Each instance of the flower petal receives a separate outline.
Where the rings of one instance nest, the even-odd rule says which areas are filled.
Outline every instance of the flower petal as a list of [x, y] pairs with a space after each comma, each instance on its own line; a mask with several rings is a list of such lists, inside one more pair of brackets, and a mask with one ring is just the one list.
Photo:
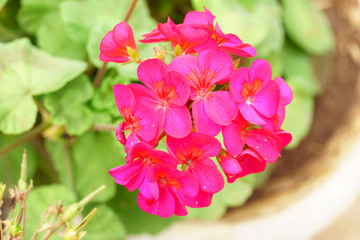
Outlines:
[[147, 199], [140, 193], [139, 192], [138, 199], [138, 203], [140, 208], [144, 211], [150, 214], [157, 215], [158, 215], [165, 218], [169, 217], [173, 215], [175, 211], [175, 202], [173, 197], [169, 192], [167, 188], [162, 188], [160, 191], [159, 198], [158, 200], [152, 199]]
[[128, 164], [116, 167], [109, 170], [109, 174], [113, 177], [118, 184], [123, 185], [127, 184], [130, 180], [132, 178], [136, 176], [141, 169], [142, 167], [142, 163], [140, 160], [136, 160], [138, 161], [135, 161], [130, 164]]
[[206, 113], [211, 120], [220, 125], [225, 126], [230, 124], [232, 120], [236, 117], [238, 113], [238, 109], [235, 103], [230, 97], [229, 93], [226, 91], [216, 91], [209, 93], [205, 99], [204, 104], [205, 109]]
[[231, 56], [224, 51], [212, 49], [207, 49], [199, 53], [198, 58], [198, 64], [200, 72], [204, 75], [204, 73], [208, 82], [209, 80], [209, 85], [211, 86], [222, 80], [226, 79], [230, 79], [233, 71], [233, 66]]
[[242, 169], [238, 161], [234, 157], [227, 155], [225, 156], [220, 156], [220, 164], [225, 174], [230, 175], [236, 175], [242, 172]]
[[212, 136], [216, 136], [221, 130], [221, 126], [212, 121], [208, 116], [205, 111], [204, 105], [204, 101], [202, 100], [195, 100], [192, 105], [192, 113], [196, 132], [198, 132], [206, 134]]
[[276, 113], [279, 104], [280, 92], [279, 88], [277, 84], [271, 81], [265, 86], [256, 94], [254, 95], [254, 99], [251, 103], [252, 106], [260, 113], [264, 116], [268, 118], [273, 118]]
[[280, 89], [280, 93], [281, 97], [284, 101], [285, 105], [287, 105], [292, 101], [293, 97], [293, 93], [291, 89], [285, 81], [280, 77], [276, 77], [274, 80], [274, 82], [278, 85]]
[[261, 59], [256, 59], [251, 65], [250, 67], [249, 74], [250, 81], [252, 82], [256, 80], [258, 80], [262, 81], [262, 84], [265, 85], [272, 79], [272, 72], [270, 64], [268, 61]]
[[191, 118], [190, 113], [187, 107], [185, 106], [180, 107], [175, 105], [171, 107], [168, 107], [166, 111], [165, 112], [165, 117], [164, 130], [168, 135], [179, 138], [187, 136], [190, 132], [192, 128]]
[[154, 91], [156, 91], [157, 87], [156, 88], [155, 83], [160, 82], [165, 80], [167, 73], [167, 67], [165, 63], [161, 60], [156, 58], [157, 59], [149, 59], [143, 62], [138, 66], [137, 73], [139, 80], [143, 83], [148, 87]]
[[257, 112], [255, 108], [253, 106], [249, 105], [245, 102], [243, 102], [237, 105], [241, 114], [247, 121], [256, 125], [266, 125], [266, 121], [265, 117], [261, 116], [261, 114]]
[[222, 131], [224, 142], [224, 144], [226, 149], [231, 155], [235, 156], [241, 153], [243, 149], [244, 143], [242, 139], [241, 133], [240, 131], [241, 125], [235, 122], [234, 122], [227, 126], [223, 127], [223, 131]]
[[249, 72], [248, 68], [244, 67], [241, 67], [235, 71], [230, 80], [230, 86], [229, 91], [232, 98], [235, 102], [240, 103], [244, 101], [244, 97], [243, 99], [241, 92], [242, 93], [244, 83], [248, 82], [249, 80]]
[[260, 156], [259, 156], [254, 152], [250, 149], [247, 149], [237, 158], [241, 165], [242, 171], [239, 175], [237, 175], [238, 178], [243, 177], [247, 175], [252, 173], [256, 173], [264, 171], [266, 167], [266, 161], [262, 160]]
[[224, 185], [224, 181], [223, 177], [221, 173], [218, 169], [215, 163], [209, 158], [205, 158], [196, 162], [195, 166], [193, 167], [192, 172], [195, 178], [199, 181], [200, 189], [203, 191], [211, 193], [216, 193], [223, 189]]
[[135, 103], [135, 98], [131, 90], [131, 89], [124, 85], [118, 84], [117, 84], [113, 86], [113, 91], [117, 107], [122, 116], [125, 118], [134, 111], [135, 106], [136, 102]]
[[200, 190], [196, 196], [194, 197], [188, 197], [184, 195], [183, 196], [183, 201], [185, 205], [194, 208], [199, 208], [206, 207], [210, 206], [212, 201], [213, 193], [210, 193], [203, 191]]
[[173, 88], [176, 94], [173, 98], [170, 93], [168, 97], [170, 98], [171, 96], [172, 98], [167, 102], [181, 106], [186, 104], [189, 98], [190, 92], [190, 87], [189, 82], [188, 82], [183, 74], [176, 71], [170, 71], [168, 77], [169, 75], [169, 80], [168, 84], [169, 84], [168, 88]]

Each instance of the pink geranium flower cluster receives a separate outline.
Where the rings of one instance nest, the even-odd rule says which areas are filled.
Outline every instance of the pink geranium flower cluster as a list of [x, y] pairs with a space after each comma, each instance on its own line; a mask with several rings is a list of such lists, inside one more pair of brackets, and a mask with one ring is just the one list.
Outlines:
[[[117, 85], [113, 87], [116, 104], [124, 120], [117, 129], [116, 134], [118, 140], [124, 145], [127, 156], [125, 165], [111, 169], [110, 173], [118, 184], [124, 185], [129, 191], [139, 189], [138, 202], [141, 210], [167, 218], [174, 214], [182, 216], [187, 214], [186, 206], [196, 208], [210, 206], [214, 194], [222, 190], [224, 186], [224, 179], [219, 167], [220, 165], [229, 183], [249, 174], [263, 171], [268, 163], [274, 163], [280, 155], [280, 151], [291, 141], [291, 135], [281, 129], [285, 114], [285, 106], [292, 101], [292, 91], [280, 76], [272, 79], [271, 65], [266, 60], [258, 59], [253, 62], [250, 67], [237, 67], [243, 58], [255, 57], [256, 51], [251, 45], [244, 43], [234, 34], [223, 34], [217, 22], [214, 27], [214, 15], [206, 8], [204, 12], [194, 11], [187, 14], [182, 24], [176, 24], [169, 19], [165, 24], [159, 23], [157, 28], [146, 34], [140, 42], [145, 43], [170, 42], [173, 49], [172, 55], [176, 57], [167, 65], [164, 61], [164, 56], [168, 53], [155, 46], [156, 57], [141, 62], [131, 27], [125, 22], [120, 23], [104, 37], [101, 43], [100, 60], [122, 63], [135, 62], [139, 64], [137, 74], [142, 84]], [[167, 152], [156, 150], [158, 143], [166, 137]], [[224, 141], [224, 149], [215, 136], [222, 136]], [[211, 158], [217, 159], [218, 165]]]

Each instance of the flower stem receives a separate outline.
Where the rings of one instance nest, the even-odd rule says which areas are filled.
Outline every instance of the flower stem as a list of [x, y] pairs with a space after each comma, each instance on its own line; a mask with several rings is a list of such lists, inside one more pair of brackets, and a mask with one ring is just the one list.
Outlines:
[[19, 146], [28, 141], [39, 134], [50, 126], [50, 123], [48, 122], [42, 122], [42, 123], [35, 127], [31, 130], [20, 137], [15, 141], [4, 147], [0, 149], [0, 156], [2, 156]]
[[[95, 89], [99, 87], [106, 72], [106, 70], [108, 62], [104, 62], [101, 68], [97, 71], [93, 85]], [[132, 0], [131, 4], [129, 8], [123, 21], [125, 21], [127, 22], [130, 18], [132, 14], [138, 0]]]
[[60, 221], [58, 225], [45, 235], [42, 239], [42, 240], [46, 240], [50, 238], [63, 224], [65, 224], [64, 222]]
[[93, 125], [91, 129], [97, 131], [114, 132], [118, 126], [118, 124], [113, 124], [101, 123], [97, 123]]
[[71, 163], [69, 148], [70, 147], [66, 144], [64, 144], [63, 147], [64, 157], [66, 173], [66, 184], [69, 189], [73, 190], [73, 179]]

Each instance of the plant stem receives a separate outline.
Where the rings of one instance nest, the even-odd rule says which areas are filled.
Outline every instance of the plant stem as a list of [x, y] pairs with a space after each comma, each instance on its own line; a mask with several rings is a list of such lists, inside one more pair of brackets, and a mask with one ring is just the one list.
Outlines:
[[2, 156], [19, 146], [28, 141], [39, 134], [51, 125], [47, 122], [42, 122], [42, 123], [35, 127], [31, 130], [23, 135], [13, 142], [6, 146], [0, 149], [0, 156]]
[[113, 124], [101, 123], [97, 123], [92, 126], [92, 130], [99, 131], [114, 132], [118, 126], [117, 124]]
[[[101, 68], [97, 71], [93, 85], [95, 89], [99, 87], [106, 72], [106, 70], [108, 62], [104, 62]], [[131, 4], [129, 8], [123, 21], [125, 21], [127, 22], [130, 18], [132, 14], [138, 0], [132, 0]]]
[[64, 144], [63, 149], [64, 153], [64, 157], [66, 173], [66, 179], [67, 187], [72, 190], [73, 190], [73, 179], [72, 172], [71, 161], [70, 157], [69, 146], [66, 144]]
[[61, 221], [57, 226], [45, 235], [42, 239], [42, 240], [46, 240], [50, 238], [50, 237], [65, 223]]

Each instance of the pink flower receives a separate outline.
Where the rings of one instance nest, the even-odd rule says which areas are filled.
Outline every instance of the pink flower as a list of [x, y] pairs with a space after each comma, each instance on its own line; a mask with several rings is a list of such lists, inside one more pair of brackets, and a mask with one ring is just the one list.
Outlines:
[[179, 216], [187, 215], [187, 211], [181, 198], [180, 193], [183, 195], [191, 198], [197, 195], [199, 188], [197, 181], [187, 172], [178, 171], [174, 166], [162, 163], [159, 163], [150, 169], [147, 180], [148, 180], [147, 191], [140, 192], [138, 196], [138, 203], [140, 208], [144, 211], [150, 214], [158, 215], [162, 217], [169, 217], [175, 214]]
[[155, 112], [154, 118], [158, 119], [157, 125], [160, 131], [164, 128], [164, 131], [169, 135], [176, 137], [184, 137], [190, 133], [192, 126], [190, 113], [188, 109], [185, 105], [189, 98], [190, 91], [189, 84], [181, 73], [174, 71], [169, 71], [168, 68], [164, 62], [158, 59], [149, 59], [140, 64], [138, 68], [138, 74], [139, 80], [145, 84], [148, 88], [138, 84], [132, 84], [128, 85], [134, 94], [137, 102], [138, 103], [151, 109]]
[[250, 148], [266, 161], [271, 163], [275, 162], [278, 157], [283, 146], [283, 143], [279, 136], [272, 132], [264, 129], [259, 129], [252, 126], [239, 114], [235, 120], [228, 126], [224, 127], [222, 132], [226, 149], [231, 155], [235, 156], [241, 154], [245, 145]]
[[[141, 140], [148, 142], [150, 142], [157, 138], [158, 127], [156, 125], [158, 121], [154, 116], [156, 116], [152, 110], [146, 106], [138, 104], [135, 100], [135, 98], [130, 88], [121, 84], [113, 85], [113, 90], [116, 103], [118, 109], [124, 120], [118, 127], [116, 131], [116, 136], [119, 141], [125, 146], [125, 151], [128, 152], [131, 147], [136, 143]], [[129, 131], [130, 133], [126, 139], [124, 131]]]
[[[139, 142], [132, 147], [129, 152], [126, 159], [126, 164], [124, 165], [113, 168], [109, 171], [110, 175], [115, 179], [116, 183], [123, 185], [130, 191], [132, 191], [140, 187], [140, 192], [144, 191], [146, 192], [148, 186], [146, 185], [148, 182], [146, 179], [148, 172], [153, 166], [154, 164], [163, 163], [170, 165], [175, 168], [177, 164], [176, 159], [167, 153], [162, 151], [156, 150], [148, 144], [144, 142]], [[145, 181], [145, 184], [142, 183]]]
[[124, 63], [129, 62], [134, 60], [129, 56], [128, 47], [137, 52], [137, 47], [134, 38], [133, 32], [131, 28], [128, 23], [123, 21], [116, 25], [113, 30], [109, 31], [102, 40], [100, 46], [100, 60], [106, 62], [111, 62]]
[[246, 149], [239, 155], [236, 158], [227, 153], [225, 156], [221, 155], [220, 158], [220, 164], [224, 172], [227, 177], [227, 181], [230, 183], [234, 182], [237, 179], [253, 173], [258, 173], [264, 171], [266, 167], [267, 163], [263, 158], [256, 153], [253, 149], [249, 148], [250, 149]]
[[271, 68], [269, 62], [261, 59], [257, 59], [252, 64], [249, 69], [245, 67], [239, 68], [233, 75], [230, 81], [230, 94], [235, 101], [243, 117], [251, 123], [258, 125], [265, 125], [269, 118], [273, 118], [277, 112], [280, 98], [280, 91], [279, 87], [275, 82], [271, 80]]
[[203, 25], [210, 30], [210, 33], [213, 34], [214, 30], [213, 22], [215, 18], [215, 17], [209, 10], [204, 7], [205, 12], [197, 11], [191, 11], [186, 14], [184, 20], [183, 24], [199, 24]]
[[165, 24], [159, 23], [158, 28], [153, 30], [152, 32], [144, 35], [145, 38], [139, 42], [148, 43], [161, 42], [166, 41], [170, 41], [173, 48], [179, 45], [183, 53], [189, 54], [194, 52], [193, 48], [200, 45], [206, 41], [210, 36], [210, 32], [206, 27], [201, 24], [175, 24], [169, 17], [168, 20]]
[[167, 146], [169, 153], [176, 157], [178, 164], [182, 164], [185, 171], [191, 173], [198, 181], [200, 186], [200, 190], [199, 194], [191, 199], [185, 196], [184, 199], [185, 204], [191, 207], [204, 207], [210, 205], [213, 193], [219, 192], [224, 186], [224, 180], [216, 165], [209, 157], [215, 157], [221, 152], [221, 143], [216, 139], [203, 133], [190, 133], [187, 137], [180, 139], [167, 136]]
[[227, 80], [231, 77], [233, 67], [231, 58], [226, 52], [212, 49], [208, 49], [199, 53], [197, 58], [191, 55], [185, 55], [176, 57], [169, 65], [169, 68], [173, 70], [178, 71], [184, 74], [190, 85], [191, 92], [190, 97], [194, 101], [192, 107], [192, 112], [196, 131], [213, 136], [217, 135], [221, 130], [221, 126], [225, 126], [231, 123], [232, 119], [237, 115], [238, 110], [234, 102], [227, 91], [212, 91], [217, 83], [221, 81], [223, 82]]

